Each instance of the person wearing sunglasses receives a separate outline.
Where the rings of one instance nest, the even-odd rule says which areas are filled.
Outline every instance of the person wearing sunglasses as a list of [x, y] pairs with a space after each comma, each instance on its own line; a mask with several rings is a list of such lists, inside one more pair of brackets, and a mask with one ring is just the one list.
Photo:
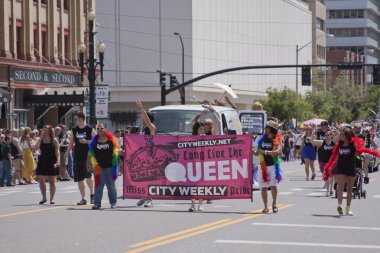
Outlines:
[[34, 147], [34, 151], [40, 150], [40, 154], [37, 165], [36, 174], [39, 178], [40, 191], [42, 195], [42, 200], [38, 203], [42, 205], [47, 202], [46, 193], [46, 186], [45, 184], [46, 180], [49, 182], [50, 204], [55, 204], [54, 200], [55, 192], [56, 192], [55, 179], [59, 172], [60, 162], [59, 144], [54, 135], [52, 126], [48, 125], [43, 128], [41, 133], [41, 137]]
[[92, 139], [89, 145], [89, 153], [88, 160], [90, 160], [92, 165], [94, 169], [95, 179], [95, 192], [93, 210], [97, 210], [101, 208], [101, 204], [103, 195], [103, 191], [105, 184], [108, 192], [109, 201], [111, 208], [116, 208], [117, 196], [115, 182], [118, 176], [118, 155], [119, 145], [116, 139], [112, 133], [107, 131], [103, 123], [99, 123], [96, 129], [97, 133]]

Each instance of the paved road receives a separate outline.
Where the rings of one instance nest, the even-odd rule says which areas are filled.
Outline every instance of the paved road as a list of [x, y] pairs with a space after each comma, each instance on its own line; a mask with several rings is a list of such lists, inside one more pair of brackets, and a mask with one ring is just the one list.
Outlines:
[[[11, 188], [0, 188], [0, 253], [23, 252], [161, 252], [265, 252], [332, 252], [336, 253], [359, 252], [380, 252], [380, 200], [379, 173], [371, 174], [371, 182], [367, 187], [367, 199], [354, 200], [352, 207], [355, 215], [351, 217], [347, 216], [338, 216], [336, 210], [336, 199], [326, 197], [322, 189], [323, 183], [319, 175], [316, 181], [305, 182], [303, 169], [298, 162], [283, 163], [285, 178], [279, 189], [279, 213], [261, 215], [262, 204], [259, 193], [255, 191], [253, 204], [247, 200], [221, 200], [205, 206], [204, 213], [188, 213], [189, 201], [156, 201], [153, 208], [135, 207], [136, 200], [118, 200], [118, 209], [109, 209], [109, 205], [105, 203], [103, 210], [93, 211], [90, 206], [79, 207], [74, 204], [80, 199], [77, 187], [73, 182], [57, 182], [56, 205], [37, 205], [41, 198], [37, 185], [18, 186]], [[121, 195], [122, 181], [118, 180], [118, 191]]]

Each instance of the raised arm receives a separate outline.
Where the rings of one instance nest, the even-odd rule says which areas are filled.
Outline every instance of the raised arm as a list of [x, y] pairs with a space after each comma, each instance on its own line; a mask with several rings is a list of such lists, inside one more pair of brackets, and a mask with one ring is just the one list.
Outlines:
[[315, 127], [313, 127], [311, 138], [311, 144], [314, 146], [318, 147], [318, 148], [322, 146], [323, 142], [323, 140], [319, 140], [315, 138], [317, 137], [316, 134]]
[[232, 100], [230, 100], [228, 95], [225, 95], [224, 97], [226, 102], [232, 107], [230, 108], [236, 109], [234, 110], [238, 110], [235, 104], [230, 101]]
[[156, 129], [155, 125], [151, 122], [140, 100], [138, 98], [136, 101], [137, 106], [140, 110], [141, 111], [142, 119], [147, 127], [149, 128], [151, 134], [154, 135], [156, 134]]

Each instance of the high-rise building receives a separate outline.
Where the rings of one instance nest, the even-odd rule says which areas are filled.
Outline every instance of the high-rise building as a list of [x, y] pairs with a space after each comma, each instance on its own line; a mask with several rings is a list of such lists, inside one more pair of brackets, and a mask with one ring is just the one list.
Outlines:
[[1, 98], [1, 111], [0, 128], [22, 127], [65, 122], [65, 118], [75, 106], [83, 106], [85, 94], [79, 94], [85, 88], [77, 88], [81, 83], [77, 48], [81, 41], [87, 43], [86, 18], [88, 10], [95, 7], [93, 0], [1, 0], [0, 5], [0, 86], [3, 90]]
[[302, 0], [309, 4], [309, 9], [312, 14], [312, 54], [313, 64], [322, 64], [326, 63], [326, 11], [325, 0]]
[[[327, 33], [333, 34], [335, 38], [328, 38], [327, 41], [328, 50], [347, 50], [360, 55], [365, 54], [366, 63], [379, 63], [380, 55], [379, 38], [380, 40], [380, 1], [376, 0], [326, 0], [327, 14], [327, 20], [326, 25], [327, 29]], [[369, 54], [369, 49], [373, 49], [375, 53]]]
[[[135, 100], [138, 98], [149, 108], [160, 104], [159, 70], [174, 74], [182, 83], [182, 50], [179, 35], [174, 35], [175, 31], [182, 36], [184, 47], [185, 81], [209, 72], [238, 66], [277, 65], [296, 64], [296, 45], [304, 45], [312, 41], [312, 15], [308, 4], [300, 0], [267, 0], [263, 1], [241, 0], [125, 0], [105, 1], [97, 0], [97, 22], [99, 26], [98, 38], [103, 40], [107, 45], [107, 55], [115, 55], [115, 58], [105, 57], [105, 83], [110, 83], [110, 112], [127, 112], [136, 110]], [[194, 103], [205, 100], [219, 99], [224, 92], [215, 86], [214, 82], [230, 84], [240, 98], [234, 101], [240, 109], [250, 108], [253, 101], [265, 97], [268, 88], [282, 89], [286, 87], [296, 90], [296, 69], [267, 69], [233, 72], [215, 76], [194, 83], [186, 87], [186, 103]], [[308, 46], [299, 52], [299, 64], [312, 64], [312, 49]], [[180, 96], [177, 91], [167, 95], [167, 104], [179, 104]], [[301, 86], [299, 81], [299, 89], [302, 94], [310, 88]], [[301, 71], [299, 71], [299, 80], [301, 80]]]

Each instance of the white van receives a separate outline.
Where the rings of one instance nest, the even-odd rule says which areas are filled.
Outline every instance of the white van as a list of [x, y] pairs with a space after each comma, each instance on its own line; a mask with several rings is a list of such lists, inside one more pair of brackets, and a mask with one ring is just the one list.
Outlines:
[[[157, 129], [157, 134], [180, 135], [192, 135], [192, 127], [191, 122], [193, 118], [206, 108], [201, 105], [168, 105], [166, 106], [160, 106], [152, 108], [149, 110], [155, 117], [154, 123]], [[242, 130], [239, 118], [238, 117], [237, 111], [231, 108], [222, 106], [212, 106], [216, 113], [220, 121], [221, 135], [234, 134], [242, 134]], [[216, 122], [211, 112], [201, 116], [199, 120], [203, 121], [206, 119], [211, 119], [215, 127]]]

